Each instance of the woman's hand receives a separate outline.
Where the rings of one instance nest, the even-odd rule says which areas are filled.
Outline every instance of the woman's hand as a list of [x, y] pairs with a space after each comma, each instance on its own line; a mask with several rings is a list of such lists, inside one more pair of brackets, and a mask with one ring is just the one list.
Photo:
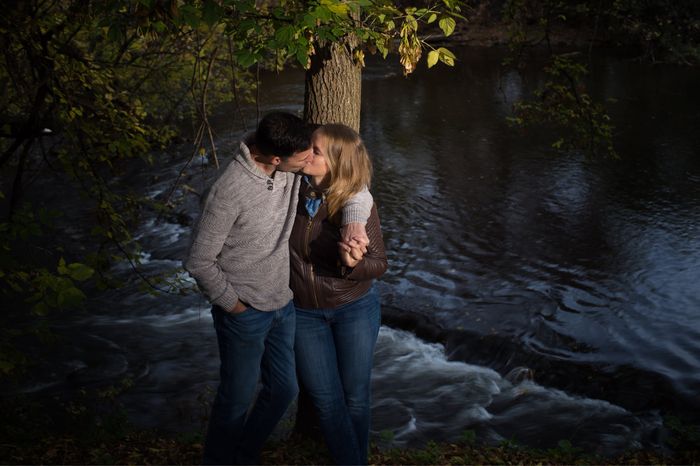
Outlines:
[[367, 250], [367, 246], [356, 241], [352, 240], [349, 242], [340, 242], [338, 243], [341, 262], [348, 267], [355, 267], [362, 259]]

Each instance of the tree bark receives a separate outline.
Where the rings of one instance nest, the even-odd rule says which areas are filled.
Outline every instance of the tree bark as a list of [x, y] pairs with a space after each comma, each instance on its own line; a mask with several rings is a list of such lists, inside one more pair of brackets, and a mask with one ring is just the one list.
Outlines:
[[312, 55], [310, 69], [306, 71], [305, 90], [304, 119], [309, 122], [321, 124], [334, 123], [341, 123], [349, 126], [359, 132], [360, 120], [361, 90], [361, 65], [355, 62], [352, 52], [356, 39], [350, 37], [342, 41], [319, 47], [316, 54]]

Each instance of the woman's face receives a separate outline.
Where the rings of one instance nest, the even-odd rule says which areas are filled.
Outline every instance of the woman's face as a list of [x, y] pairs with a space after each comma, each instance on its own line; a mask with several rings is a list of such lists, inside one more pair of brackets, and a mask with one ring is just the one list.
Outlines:
[[324, 178], [329, 172], [328, 166], [326, 160], [325, 148], [327, 147], [326, 142], [326, 137], [318, 132], [313, 133], [311, 140], [312, 146], [313, 157], [310, 163], [303, 168], [302, 172], [307, 175], [320, 179]]

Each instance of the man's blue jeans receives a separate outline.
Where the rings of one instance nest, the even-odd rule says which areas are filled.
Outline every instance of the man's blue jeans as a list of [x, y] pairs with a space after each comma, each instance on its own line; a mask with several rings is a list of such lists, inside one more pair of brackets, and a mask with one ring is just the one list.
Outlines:
[[373, 287], [366, 295], [353, 302], [334, 309], [307, 309], [297, 308], [297, 329], [295, 347], [298, 372], [302, 385], [306, 388], [319, 416], [319, 423], [332, 458], [336, 464], [367, 464], [370, 422], [371, 385], [370, 381], [374, 350], [381, 321], [379, 296]]
[[[277, 311], [259, 311], [250, 307], [238, 314], [231, 314], [215, 306], [212, 311], [218, 341], [220, 357], [220, 382], [211, 413], [204, 449], [203, 464], [260, 464], [259, 457], [263, 444], [298, 393], [294, 357], [295, 310], [292, 301]], [[248, 411], [254, 399], [259, 377], [263, 384], [249, 416]]]

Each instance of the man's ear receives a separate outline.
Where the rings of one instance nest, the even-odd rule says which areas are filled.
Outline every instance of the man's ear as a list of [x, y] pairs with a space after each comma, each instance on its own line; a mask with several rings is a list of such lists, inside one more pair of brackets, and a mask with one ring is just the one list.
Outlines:
[[281, 158], [278, 156], [272, 156], [271, 160], [270, 158], [270, 163], [275, 166], [278, 166], [281, 162]]

